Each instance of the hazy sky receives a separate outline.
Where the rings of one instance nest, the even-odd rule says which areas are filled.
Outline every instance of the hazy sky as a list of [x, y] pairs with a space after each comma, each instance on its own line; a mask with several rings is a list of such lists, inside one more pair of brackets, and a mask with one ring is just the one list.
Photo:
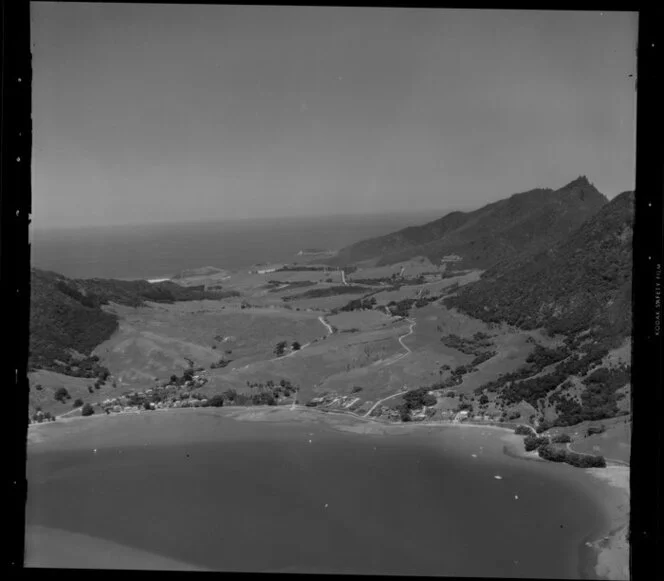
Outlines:
[[33, 222], [37, 227], [322, 214], [336, 214], [475, 207], [535, 187], [559, 188], [583, 173], [609, 198], [634, 186], [635, 82], [637, 15], [630, 13], [545, 12], [356, 8], [67, 4], [33, 3]]

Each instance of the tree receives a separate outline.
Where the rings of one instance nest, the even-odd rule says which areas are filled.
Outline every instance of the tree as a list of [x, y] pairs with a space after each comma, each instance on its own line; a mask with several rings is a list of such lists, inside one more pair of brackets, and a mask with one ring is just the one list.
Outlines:
[[296, 341], [292, 343], [292, 349], [295, 351], [300, 350], [301, 346], [299, 342]]
[[276, 344], [276, 345], [274, 349], [274, 354], [278, 357], [282, 356], [284, 353], [287, 345], [287, 341], [281, 341]]
[[408, 405], [404, 403], [405, 404], [401, 404], [395, 409], [399, 412], [400, 419], [402, 422], [406, 422], [411, 421], [410, 412], [409, 406]]
[[63, 387], [60, 387], [55, 391], [54, 395], [54, 399], [64, 404], [66, 400], [72, 398], [69, 394], [67, 389]]
[[84, 403], [82, 399], [78, 398], [74, 401], [73, 406], [73, 408], [81, 407], [83, 404]]
[[484, 394], [480, 396], [479, 401], [480, 405], [484, 405], [488, 404], [489, 400], [488, 396], [485, 394]]
[[90, 403], [85, 403], [82, 408], [81, 413], [82, 416], [89, 416], [94, 414], [94, 412], [93, 408]]

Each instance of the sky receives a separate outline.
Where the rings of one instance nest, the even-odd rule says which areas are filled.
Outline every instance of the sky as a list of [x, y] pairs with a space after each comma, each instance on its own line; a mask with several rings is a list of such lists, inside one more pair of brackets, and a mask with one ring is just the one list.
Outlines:
[[338, 214], [377, 213], [472, 208], [537, 187], [559, 188], [583, 174], [609, 198], [634, 187], [637, 14], [628, 13], [461, 10], [382, 8], [218, 6], [32, 3], [33, 97], [33, 224], [39, 228]]

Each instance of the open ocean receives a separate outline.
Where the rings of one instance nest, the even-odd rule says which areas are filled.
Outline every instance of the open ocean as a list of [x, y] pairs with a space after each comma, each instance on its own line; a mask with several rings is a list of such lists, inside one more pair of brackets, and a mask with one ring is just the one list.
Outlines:
[[[69, 444], [55, 442], [29, 448], [27, 524], [87, 535], [197, 566], [216, 570], [547, 578], [577, 578], [592, 565], [592, 552], [584, 548], [584, 541], [596, 538], [606, 525], [601, 508], [593, 498], [591, 477], [575, 468], [505, 456], [499, 432], [449, 427], [394, 435], [367, 435], [338, 431], [320, 422], [240, 422], [212, 414], [179, 412], [92, 419], [84, 433], [68, 436]], [[28, 551], [27, 563], [38, 559]]]
[[169, 277], [185, 269], [209, 266], [232, 270], [260, 263], [295, 261], [297, 252], [307, 248], [336, 250], [363, 239], [386, 234], [407, 226], [425, 223], [440, 216], [421, 212], [417, 214], [361, 216], [345, 216], [250, 220], [229, 222], [211, 222], [67, 229], [32, 230], [32, 265], [71, 277], [84, 278], [148, 279]]

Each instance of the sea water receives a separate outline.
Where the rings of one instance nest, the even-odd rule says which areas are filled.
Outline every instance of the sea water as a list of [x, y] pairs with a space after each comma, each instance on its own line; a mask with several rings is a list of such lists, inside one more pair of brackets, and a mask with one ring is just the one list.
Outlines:
[[27, 523], [88, 535], [214, 570], [379, 574], [579, 578], [579, 546], [605, 525], [603, 514], [578, 480], [588, 476], [570, 467], [523, 460], [503, 454], [498, 431], [448, 427], [399, 435], [369, 435], [338, 431], [323, 423], [241, 422], [223, 417], [173, 412], [142, 417], [110, 419], [105, 430], [90, 430], [81, 438], [51, 446], [34, 446], [29, 450]]
[[81, 278], [157, 279], [171, 276], [183, 270], [207, 266], [231, 270], [259, 263], [290, 262], [295, 260], [299, 251], [310, 247], [328, 250], [335, 250], [363, 239], [386, 234], [407, 226], [421, 224], [432, 219], [431, 214], [417, 214], [363, 216], [342, 216], [190, 223], [68, 229], [36, 230], [32, 231], [32, 265], [67, 276]]

